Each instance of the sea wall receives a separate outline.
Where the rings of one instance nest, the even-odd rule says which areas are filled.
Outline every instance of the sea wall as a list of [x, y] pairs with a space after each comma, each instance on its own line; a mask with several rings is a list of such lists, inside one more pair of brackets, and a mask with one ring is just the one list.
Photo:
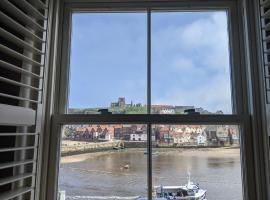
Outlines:
[[147, 143], [146, 142], [136, 141], [124, 141], [124, 147], [127, 148], [146, 148], [147, 147]]
[[[233, 148], [234, 147], [238, 148], [239, 146], [239, 144], [235, 144], [231, 145], [226, 143], [227, 144], [221, 145], [215, 144], [197, 145], [197, 143], [176, 144], [172, 143], [160, 142], [152, 141], [152, 147], [155, 148], [214, 148], [225, 147], [229, 147]], [[124, 147], [127, 148], [146, 148], [147, 144], [146, 142], [138, 141], [124, 141]]]
[[92, 142], [84, 143], [86, 142], [78, 142], [75, 144], [70, 144], [62, 145], [61, 150], [61, 156], [65, 156], [79, 154], [85, 153], [98, 152], [102, 151], [111, 150], [115, 147], [119, 145], [119, 141], [111, 141], [109, 142], [100, 142], [96, 143]]
[[[111, 150], [116, 149], [121, 147], [128, 148], [145, 148], [147, 147], [147, 143], [142, 141], [118, 141], [96, 142], [92, 142], [74, 141], [70, 141], [66, 140], [62, 143], [61, 152], [61, 156], [66, 156], [79, 154], [95, 152], [99, 152]], [[153, 141], [152, 143], [152, 147], [157, 148], [218, 148], [223, 146], [214, 145], [200, 146], [194, 145], [180, 145], [182, 146], [165, 143], [158, 143]], [[231, 145], [226, 147], [233, 148], [239, 148], [239, 145]]]

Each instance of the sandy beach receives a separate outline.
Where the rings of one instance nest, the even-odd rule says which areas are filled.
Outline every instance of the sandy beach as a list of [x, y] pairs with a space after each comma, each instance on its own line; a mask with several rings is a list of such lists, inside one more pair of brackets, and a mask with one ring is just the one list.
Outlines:
[[[239, 157], [240, 152], [240, 148], [229, 148], [223, 147], [225, 148], [193, 148], [189, 149], [185, 148], [153, 148], [153, 151], [158, 152], [158, 154], [162, 154], [171, 153], [173, 152], [178, 154], [182, 154], [182, 156], [189, 157], [193, 156], [206, 157], [212, 156], [213, 157], [219, 157], [221, 156], [225, 158], [226, 157]], [[96, 159], [95, 158], [103, 155], [107, 155], [119, 153], [119, 151], [111, 150], [109, 151], [91, 153], [87, 153], [69, 156], [67, 156], [61, 157], [61, 164], [69, 163], [82, 162], [86, 160], [92, 159]], [[122, 152], [132, 152], [134, 151], [143, 153], [146, 150], [142, 148], [130, 148], [128, 149], [120, 150], [120, 154]]]

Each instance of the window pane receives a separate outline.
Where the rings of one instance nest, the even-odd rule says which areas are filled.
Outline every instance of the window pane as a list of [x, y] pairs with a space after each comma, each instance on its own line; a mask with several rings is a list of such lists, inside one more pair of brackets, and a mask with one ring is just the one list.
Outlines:
[[[238, 126], [206, 125], [152, 125], [152, 134], [155, 138], [152, 137], [153, 153], [152, 157], [154, 194], [158, 197], [171, 197], [175, 196], [176, 199], [183, 196], [192, 198], [195, 195], [201, 199], [206, 195], [205, 199], [222, 200], [232, 199], [239, 200], [243, 199], [242, 194], [241, 164], [240, 159], [239, 130]], [[188, 174], [190, 174], [190, 181], [199, 186], [200, 191], [195, 184], [196, 190], [188, 190], [185, 185], [188, 184]]]
[[96, 113], [99, 108], [106, 108], [115, 113], [126, 113], [130, 114], [146, 112], [146, 41], [146, 13], [76, 13], [72, 15], [72, 31], [71, 44], [70, 73], [69, 113]]
[[221, 113], [232, 114], [230, 76], [230, 64], [227, 13], [221, 11], [197, 12], [154, 12], [152, 15], [152, 107], [152, 113], [169, 114], [183, 114], [185, 109], [194, 109], [202, 114], [214, 113], [223, 114]]
[[61, 151], [61, 155], [59, 179], [59, 191], [63, 199], [74, 199], [78, 200], [91, 199], [136, 199], [140, 196], [146, 196], [147, 192], [147, 167], [146, 142], [146, 125], [140, 124], [125, 125], [121, 124], [112, 125], [96, 124], [85, 124], [83, 125], [66, 125], [63, 129]]

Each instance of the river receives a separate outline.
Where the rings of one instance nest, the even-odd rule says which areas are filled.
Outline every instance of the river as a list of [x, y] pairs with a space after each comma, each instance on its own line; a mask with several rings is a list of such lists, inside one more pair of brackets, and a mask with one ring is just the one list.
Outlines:
[[[146, 177], [147, 170], [146, 165], [147, 157], [144, 153], [144, 149], [127, 149], [119, 151], [115, 151], [92, 153], [63, 157], [61, 160], [60, 169], [59, 186], [60, 190], [64, 190], [66, 194], [66, 199], [122, 199], [119, 197], [130, 197], [131, 200], [133, 196], [146, 196], [147, 175]], [[153, 155], [153, 185], [183, 185], [187, 183], [187, 172], [191, 172], [191, 181], [199, 184], [201, 188], [207, 190], [207, 200], [242, 200], [242, 185], [241, 176], [240, 153], [240, 149], [233, 149], [218, 148], [214, 149], [154, 149], [157, 153]]]

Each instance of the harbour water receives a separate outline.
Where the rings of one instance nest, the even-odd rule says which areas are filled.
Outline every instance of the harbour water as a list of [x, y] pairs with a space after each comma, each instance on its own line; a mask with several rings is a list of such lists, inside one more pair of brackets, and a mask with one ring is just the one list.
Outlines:
[[[126, 149], [118, 151], [112, 151], [95, 153], [91, 153], [64, 157], [61, 159], [59, 183], [59, 189], [65, 191], [66, 195], [66, 199], [84, 199], [134, 199], [138, 196], [146, 196], [147, 192], [147, 168], [146, 166], [147, 158], [142, 147], [137, 149]], [[210, 149], [165, 149], [154, 149], [157, 153], [153, 155], [153, 185], [183, 185], [187, 183], [187, 172], [190, 172], [192, 181], [199, 184], [201, 188], [207, 190], [207, 200], [242, 200], [242, 187], [240, 157], [240, 149], [234, 149], [218, 148]]]

